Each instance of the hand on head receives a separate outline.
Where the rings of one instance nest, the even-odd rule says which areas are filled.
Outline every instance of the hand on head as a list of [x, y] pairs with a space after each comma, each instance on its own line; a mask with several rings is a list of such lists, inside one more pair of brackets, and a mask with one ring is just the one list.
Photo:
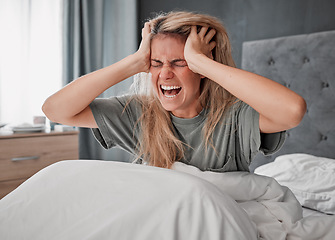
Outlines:
[[213, 57], [212, 50], [216, 47], [216, 42], [212, 40], [216, 33], [216, 29], [210, 29], [208, 32], [208, 27], [201, 27], [201, 28], [198, 34], [197, 30], [197, 26], [191, 26], [191, 31], [186, 41], [184, 51], [184, 55], [185, 59], [189, 64], [191, 68], [191, 70], [196, 72], [195, 69], [192, 69], [192, 64], [190, 64], [191, 63], [193, 58], [197, 57], [197, 55], [204, 55], [208, 57], [209, 58], [213, 59]]
[[[189, 65], [190, 69], [196, 73], [196, 69], [192, 69], [192, 65], [191, 63], [193, 59], [200, 55], [204, 55], [209, 58], [213, 59], [212, 51], [215, 47], [216, 43], [213, 39], [216, 33], [216, 29], [210, 29], [208, 32], [208, 27], [201, 27], [199, 32], [197, 32], [197, 26], [191, 26], [191, 31], [185, 43], [184, 54], [185, 59]], [[137, 52], [143, 60], [143, 65], [142, 63], [140, 72], [149, 72], [150, 67], [151, 43], [151, 32], [150, 21], [145, 23], [142, 29], [142, 40], [139, 48]]]
[[140, 54], [142, 59], [143, 59], [143, 64], [142, 68], [140, 72], [149, 72], [150, 64], [150, 55], [151, 33], [150, 22], [146, 22], [144, 25], [144, 27], [142, 29], [142, 40], [139, 48], [137, 52], [137, 54]]

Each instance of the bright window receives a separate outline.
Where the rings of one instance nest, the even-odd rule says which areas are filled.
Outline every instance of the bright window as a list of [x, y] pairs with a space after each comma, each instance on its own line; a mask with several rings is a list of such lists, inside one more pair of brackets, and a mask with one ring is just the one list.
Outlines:
[[62, 0], [0, 0], [0, 30], [1, 34], [0, 41], [0, 123], [32, 123], [33, 116], [42, 115], [41, 106], [46, 98], [62, 86]]

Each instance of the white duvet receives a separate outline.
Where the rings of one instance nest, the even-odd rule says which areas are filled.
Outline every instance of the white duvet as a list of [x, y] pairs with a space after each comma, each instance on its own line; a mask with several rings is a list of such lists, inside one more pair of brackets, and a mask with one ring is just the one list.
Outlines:
[[335, 159], [314, 156], [309, 154], [296, 153], [294, 154], [288, 154], [279, 156], [274, 161], [256, 168], [254, 173], [275, 178], [280, 184], [288, 187], [294, 194], [301, 205], [307, 208], [316, 210], [320, 212], [331, 214], [335, 214]]
[[185, 240], [244, 239], [335, 239], [335, 217], [311, 217], [302, 219], [301, 207], [291, 192], [281, 186], [271, 178], [241, 172], [223, 173], [203, 172], [193, 167], [177, 162], [171, 170], [133, 164], [101, 161], [75, 160], [56, 163], [42, 170], [0, 201], [0, 240], [32, 239], [36, 240], [67, 239], [118, 239], [154, 240], [175, 239]]

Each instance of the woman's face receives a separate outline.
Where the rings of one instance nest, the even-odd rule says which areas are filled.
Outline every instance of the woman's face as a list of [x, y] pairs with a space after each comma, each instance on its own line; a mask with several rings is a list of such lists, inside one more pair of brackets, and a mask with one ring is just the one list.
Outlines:
[[202, 109], [199, 101], [201, 76], [193, 72], [188, 68], [187, 63], [184, 58], [184, 51], [185, 39], [177, 36], [159, 34], [152, 39], [151, 46], [151, 64], [150, 71], [152, 75], [152, 83], [156, 94], [165, 110], [171, 111], [173, 115], [182, 118], [191, 118], [197, 116]]

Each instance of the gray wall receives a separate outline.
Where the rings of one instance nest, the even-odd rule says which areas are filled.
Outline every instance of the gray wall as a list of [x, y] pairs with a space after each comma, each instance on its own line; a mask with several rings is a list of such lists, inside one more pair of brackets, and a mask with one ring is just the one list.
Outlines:
[[233, 48], [233, 56], [238, 67], [241, 66], [242, 43], [245, 41], [262, 39], [292, 35], [310, 33], [331, 30], [335, 30], [335, 0], [167, 0], [163, 1], [155, 0], [138, 0], [139, 31], [138, 36], [140, 40], [140, 30], [146, 19], [155, 16], [153, 14], [161, 11], [166, 12], [173, 10], [187, 10], [205, 13], [215, 16], [221, 19], [226, 27], [229, 34]]

